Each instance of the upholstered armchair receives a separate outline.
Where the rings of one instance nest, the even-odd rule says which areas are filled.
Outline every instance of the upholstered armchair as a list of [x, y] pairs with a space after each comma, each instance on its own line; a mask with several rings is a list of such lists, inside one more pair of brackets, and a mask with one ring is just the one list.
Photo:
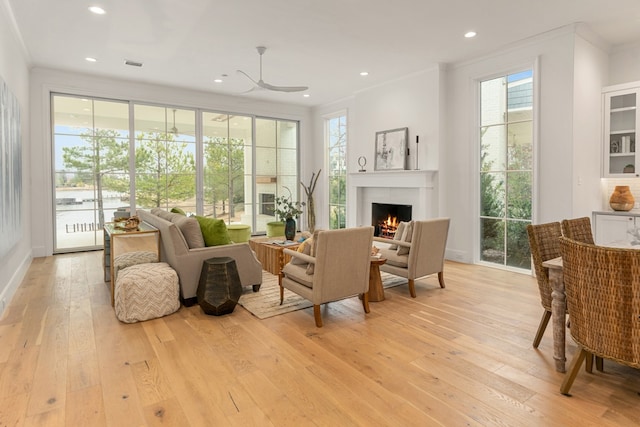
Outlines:
[[316, 231], [314, 235], [310, 255], [284, 248], [284, 252], [292, 257], [291, 261], [284, 266], [280, 290], [280, 300], [282, 305], [283, 297], [283, 292], [285, 288], [309, 300], [313, 303], [316, 327], [323, 327], [320, 305], [326, 303], [362, 294], [362, 302], [365, 313], [369, 313], [368, 296], [369, 276], [373, 231], [373, 227], [358, 227], [338, 230]]
[[387, 262], [380, 266], [380, 270], [388, 273], [407, 278], [411, 297], [416, 298], [415, 287], [415, 280], [428, 275], [437, 273], [441, 289], [445, 287], [443, 272], [445, 250], [450, 220], [446, 217], [426, 220], [412, 221], [407, 225], [411, 230], [403, 230], [404, 237], [392, 240], [378, 237], [373, 237], [376, 242], [391, 243], [398, 247], [380, 248], [381, 256], [386, 258]]

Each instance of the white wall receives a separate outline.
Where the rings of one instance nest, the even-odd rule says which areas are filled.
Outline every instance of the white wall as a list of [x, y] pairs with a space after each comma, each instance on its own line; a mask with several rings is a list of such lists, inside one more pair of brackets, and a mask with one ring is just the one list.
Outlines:
[[626, 83], [640, 80], [640, 43], [639, 43], [617, 47], [612, 51], [609, 57], [609, 80], [607, 85], [612, 85]]
[[[414, 169], [416, 165], [416, 135], [420, 136], [418, 155], [418, 169], [438, 170], [440, 164], [441, 130], [441, 93], [442, 70], [439, 66], [434, 68], [355, 93], [352, 97], [321, 107], [313, 108], [313, 127], [314, 155], [312, 168], [325, 168], [326, 157], [324, 151], [324, 116], [343, 110], [347, 110], [348, 128], [347, 173], [356, 173], [360, 168], [357, 161], [360, 156], [367, 157], [366, 171], [374, 172], [375, 135], [377, 131], [408, 127], [410, 155], [407, 162], [407, 168]], [[326, 185], [327, 174], [323, 174], [324, 186], [321, 190], [323, 196], [317, 199], [317, 221], [318, 227], [328, 228], [328, 197]], [[350, 202], [347, 221], [348, 226], [358, 225]], [[348, 200], [355, 200], [355, 195], [348, 194]], [[440, 212], [439, 206], [434, 206], [433, 211]]]
[[[534, 217], [537, 222], [557, 221], [572, 216], [573, 166], [573, 65], [574, 35], [573, 26], [542, 35], [480, 60], [454, 65], [448, 74], [447, 97], [448, 101], [446, 151], [441, 177], [446, 180], [445, 213], [452, 218], [447, 248], [447, 257], [466, 262], [477, 262], [477, 250], [479, 242], [478, 217], [478, 158], [479, 142], [478, 138], [477, 81], [532, 67], [537, 63], [537, 82], [539, 91], [537, 125], [538, 144], [537, 148], [538, 202], [534, 207]], [[597, 176], [599, 171], [594, 169], [593, 174]]]
[[[50, 113], [50, 93], [55, 92], [170, 105], [189, 108], [202, 108], [220, 111], [249, 114], [300, 121], [301, 159], [305, 157], [305, 147], [310, 145], [311, 131], [310, 109], [301, 106], [253, 101], [243, 97], [236, 97], [170, 87], [147, 84], [55, 70], [35, 68], [31, 72], [31, 132], [34, 143], [31, 158], [33, 189], [32, 199], [33, 209], [33, 252], [35, 256], [44, 256], [51, 255], [53, 250], [53, 224], [52, 175]], [[300, 176], [306, 176], [304, 168]]]
[[571, 217], [578, 217], [586, 216], [591, 217], [592, 211], [602, 209], [601, 179], [602, 143], [602, 87], [607, 86], [608, 76], [608, 56], [604, 46], [596, 41], [592, 42], [577, 34], [575, 41], [574, 60], [573, 126], [572, 210]]
[[30, 154], [29, 113], [29, 83], [28, 58], [17, 32], [6, 7], [6, 2], [0, 0], [0, 75], [17, 99], [20, 105], [22, 144], [22, 215], [21, 219], [22, 227], [22, 239], [7, 255], [0, 260], [0, 318], [26, 273], [31, 261], [30, 195], [31, 191], [29, 158]]

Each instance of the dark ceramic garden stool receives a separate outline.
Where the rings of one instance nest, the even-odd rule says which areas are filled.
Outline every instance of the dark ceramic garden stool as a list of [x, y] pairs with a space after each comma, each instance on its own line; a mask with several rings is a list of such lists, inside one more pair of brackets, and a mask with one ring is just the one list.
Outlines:
[[242, 288], [236, 264], [234, 259], [230, 257], [214, 257], [204, 261], [197, 291], [197, 301], [206, 314], [215, 315], [221, 315], [233, 312], [236, 305], [242, 292]]

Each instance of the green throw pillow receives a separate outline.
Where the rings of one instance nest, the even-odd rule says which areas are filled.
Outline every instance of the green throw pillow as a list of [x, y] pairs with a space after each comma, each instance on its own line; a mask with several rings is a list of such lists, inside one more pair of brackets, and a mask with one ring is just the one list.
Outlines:
[[213, 246], [230, 244], [231, 242], [230, 238], [228, 234], [225, 222], [221, 219], [208, 218], [200, 216], [195, 216], [200, 226], [206, 247]]
[[173, 207], [170, 212], [180, 214], [186, 216], [186, 212], [182, 209], [178, 207]]

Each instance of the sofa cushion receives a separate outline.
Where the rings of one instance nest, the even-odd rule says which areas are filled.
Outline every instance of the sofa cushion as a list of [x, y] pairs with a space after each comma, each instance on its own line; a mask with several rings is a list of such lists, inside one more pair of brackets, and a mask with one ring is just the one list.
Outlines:
[[[298, 248], [297, 251], [305, 255], [310, 255], [311, 253], [311, 247], [312, 243], [310, 239], [306, 239]], [[305, 265], [305, 267], [308, 263], [300, 258], [292, 257], [291, 259], [291, 263], [297, 265]]]
[[[312, 237], [311, 238], [310, 246], [311, 246], [310, 256], [315, 257], [317, 256], [317, 249], [318, 233], [323, 230], [315, 230]], [[309, 263], [306, 270], [306, 274], [311, 275], [313, 275], [315, 270], [315, 264], [311, 263]]]
[[222, 219], [207, 218], [200, 216], [195, 216], [200, 226], [202, 236], [207, 247], [211, 246], [226, 245], [231, 243], [231, 241], [227, 231], [226, 225]]
[[155, 215], [168, 221], [171, 221], [171, 219], [174, 214], [170, 213], [163, 209], [159, 208], [154, 208], [151, 210], [151, 214]]
[[313, 284], [313, 275], [309, 275], [306, 271], [306, 267], [303, 265], [297, 265], [289, 263], [285, 265], [282, 271], [285, 276], [289, 277], [293, 280], [310, 288], [312, 288]]
[[186, 216], [186, 212], [182, 209], [178, 207], [174, 207], [169, 211], [172, 213], [180, 214], [181, 215]]
[[181, 231], [190, 249], [205, 247], [205, 242], [201, 230], [200, 224], [195, 218], [183, 216], [179, 214], [175, 214], [171, 220]]
[[408, 254], [402, 255], [398, 255], [397, 250], [388, 249], [383, 247], [380, 252], [382, 258], [386, 258], [387, 260], [386, 264], [396, 266], [396, 267], [407, 268], [408, 266]]
[[[403, 241], [407, 243], [411, 243], [412, 236], [413, 230], [413, 221], [407, 223], [403, 230], [401, 241]], [[403, 246], [398, 245], [397, 252], [398, 255], [405, 255], [409, 253], [409, 247]]]
[[[397, 227], [394, 236], [393, 240], [401, 240], [404, 229], [407, 223], [408, 222], [400, 222]], [[396, 250], [399, 246], [395, 244], [391, 244], [393, 245], [390, 245], [389, 249]]]

